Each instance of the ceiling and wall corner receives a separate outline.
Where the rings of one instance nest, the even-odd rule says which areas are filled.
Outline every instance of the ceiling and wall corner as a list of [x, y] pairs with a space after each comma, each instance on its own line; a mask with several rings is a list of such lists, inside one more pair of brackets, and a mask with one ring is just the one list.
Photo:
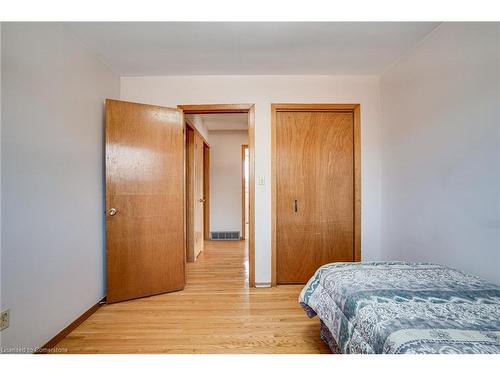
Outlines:
[[150, 22], [146, 23], [130, 22], [79, 22], [64, 24], [78, 37], [105, 63], [122, 76], [141, 76], [230, 75], [367, 75], [380, 74], [402, 55], [416, 44], [437, 26], [438, 22], [217, 22]]

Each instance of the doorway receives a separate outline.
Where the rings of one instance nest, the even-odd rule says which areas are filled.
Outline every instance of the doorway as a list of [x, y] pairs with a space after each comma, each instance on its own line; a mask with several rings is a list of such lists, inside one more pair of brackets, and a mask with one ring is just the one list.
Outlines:
[[[220, 244], [224, 240], [246, 240], [248, 244], [248, 277], [248, 286], [253, 287], [255, 283], [254, 258], [254, 130], [254, 104], [216, 104], [214, 105], [179, 105], [178, 108], [183, 110], [187, 124], [187, 128], [194, 128], [200, 137], [205, 139], [202, 155], [203, 165], [203, 191], [202, 198], [198, 198], [192, 193], [192, 208], [196, 205], [195, 199], [203, 200], [203, 239], [210, 241], [212, 249], [216, 239]], [[235, 181], [228, 179], [230, 172], [229, 160], [233, 159], [220, 151], [218, 140], [231, 137], [238, 139], [237, 150], [234, 161], [236, 162], [236, 185], [242, 188], [236, 187], [237, 206], [230, 198], [235, 190], [228, 187]], [[238, 119], [241, 128], [221, 126], [229, 118]], [[187, 161], [186, 169], [188, 179], [190, 175], [189, 157]], [[187, 217], [186, 224], [187, 229], [190, 233], [192, 226]], [[238, 212], [237, 216], [233, 216], [228, 220], [226, 216]], [[239, 134], [245, 134], [245, 138], [238, 138]], [[246, 148], [245, 155], [243, 155], [243, 144]], [[240, 161], [240, 151], [243, 156]], [[191, 211], [187, 210], [189, 217]], [[193, 238], [197, 235], [193, 232]], [[194, 217], [191, 222], [195, 222]]]

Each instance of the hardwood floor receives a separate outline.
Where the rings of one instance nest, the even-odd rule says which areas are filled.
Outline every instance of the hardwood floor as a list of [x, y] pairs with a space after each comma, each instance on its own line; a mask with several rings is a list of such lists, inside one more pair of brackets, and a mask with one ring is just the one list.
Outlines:
[[248, 260], [244, 241], [207, 241], [203, 252], [195, 263], [187, 263], [187, 286], [181, 291], [104, 306], [58, 344], [57, 348], [72, 353], [329, 353], [328, 347], [319, 339], [319, 318], [308, 319], [296, 300], [302, 285], [285, 285], [274, 288], [248, 288]]

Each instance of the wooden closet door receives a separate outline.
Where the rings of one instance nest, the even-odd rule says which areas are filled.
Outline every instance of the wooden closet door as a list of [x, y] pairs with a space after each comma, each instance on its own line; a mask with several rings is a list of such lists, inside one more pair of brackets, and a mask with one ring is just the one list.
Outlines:
[[289, 112], [281, 111], [276, 113], [276, 216], [277, 282], [282, 284], [289, 283], [306, 283], [320, 265], [337, 261], [354, 261], [354, 157], [353, 114], [349, 112]]
[[106, 100], [106, 109], [105, 150], [106, 154], [106, 254], [107, 280], [107, 302], [110, 303], [182, 289], [185, 283], [184, 187], [184, 155], [183, 114], [181, 110], [160, 107], [114, 100]]

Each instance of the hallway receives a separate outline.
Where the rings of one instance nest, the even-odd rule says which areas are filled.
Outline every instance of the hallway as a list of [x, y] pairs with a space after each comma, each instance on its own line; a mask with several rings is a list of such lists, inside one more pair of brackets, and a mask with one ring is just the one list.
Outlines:
[[72, 353], [329, 353], [328, 347], [320, 340], [318, 318], [308, 319], [297, 301], [302, 285], [280, 286], [276, 288], [248, 288], [248, 260], [244, 241], [206, 241], [204, 251], [195, 263], [187, 263], [187, 286], [182, 291], [110, 305], [105, 305], [58, 344], [55, 350]]

